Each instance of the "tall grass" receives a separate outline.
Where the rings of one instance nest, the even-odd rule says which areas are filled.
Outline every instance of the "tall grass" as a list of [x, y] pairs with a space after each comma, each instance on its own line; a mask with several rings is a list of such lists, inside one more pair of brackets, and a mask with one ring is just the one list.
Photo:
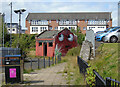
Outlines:
[[67, 76], [66, 81], [67, 79], [67, 84], [78, 85], [86, 85], [86, 80], [85, 82], [84, 77], [81, 73], [80, 75], [78, 64], [77, 66], [77, 56], [65, 56], [64, 59], [67, 59], [67, 64], [65, 69], [64, 72], [65, 74], [66, 72]]
[[118, 81], [118, 69], [119, 71], [118, 66], [118, 44], [116, 43], [104, 43], [104, 44], [103, 46], [101, 51], [101, 47], [98, 48], [96, 52], [97, 52], [96, 58], [94, 60], [90, 60], [89, 62], [91, 65], [92, 66], [97, 67], [99, 74], [105, 79], [107, 77], [112, 77], [113, 79], [117, 79]]

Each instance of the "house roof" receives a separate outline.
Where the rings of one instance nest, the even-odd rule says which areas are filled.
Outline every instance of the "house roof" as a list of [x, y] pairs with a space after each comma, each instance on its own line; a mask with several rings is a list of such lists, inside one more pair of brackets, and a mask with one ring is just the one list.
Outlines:
[[37, 36], [37, 38], [41, 39], [45, 38], [44, 39], [52, 38], [57, 35], [60, 31], [56, 30], [57, 31], [47, 31], [47, 30], [43, 32]]
[[66, 19], [71, 20], [76, 19], [74, 20], [78, 19], [80, 20], [87, 19], [105, 19], [110, 20], [111, 18], [111, 12], [63, 12], [65, 13], [61, 12], [63, 13], [29, 13], [26, 19], [27, 20], [55, 20]]

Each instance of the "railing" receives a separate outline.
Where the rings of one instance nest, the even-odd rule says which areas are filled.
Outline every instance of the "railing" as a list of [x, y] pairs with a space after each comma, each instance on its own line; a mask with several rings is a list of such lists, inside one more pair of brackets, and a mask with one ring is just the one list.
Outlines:
[[106, 86], [106, 82], [94, 69], [93, 71], [96, 76], [95, 78], [96, 82], [96, 84], [95, 82], [96, 86], [106, 87], [104, 86]]
[[[93, 71], [96, 76], [95, 79], [95, 87], [120, 87], [120, 82], [110, 78], [111, 77], [107, 77], [105, 81], [102, 77], [102, 76], [99, 75], [98, 72], [97, 73], [94, 69]], [[84, 78], [85, 80], [86, 68], [90, 67], [88, 65], [88, 63], [78, 56], [77, 59], [77, 61], [79, 66], [80, 74], [81, 72], [84, 76]]]
[[112, 78], [108, 77], [106, 79], [106, 86], [109, 87], [120, 87], [120, 82], [115, 80], [116, 79], [110, 79]]
[[80, 70], [80, 73], [83, 73], [84, 75], [85, 78], [86, 68], [88, 68], [88, 66], [87, 62], [83, 60], [83, 59], [78, 56], [78, 60], [77, 58], [79, 67]]
[[23, 69], [26, 70], [32, 70], [44, 68], [49, 67], [52, 65], [59, 63], [61, 60], [61, 56], [56, 56], [58, 57], [54, 57], [44, 58], [46, 57], [40, 58], [25, 58], [24, 60]]

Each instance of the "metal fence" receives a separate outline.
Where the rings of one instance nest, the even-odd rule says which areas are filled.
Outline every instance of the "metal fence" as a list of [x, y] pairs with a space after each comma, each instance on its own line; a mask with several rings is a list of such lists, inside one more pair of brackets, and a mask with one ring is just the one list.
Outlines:
[[[94, 69], [93, 71], [96, 76], [95, 79], [95, 86], [98, 87], [120, 87], [120, 82], [110, 78], [111, 77], [107, 77], [105, 81], [102, 77], [102, 76], [99, 75], [98, 72], [97, 73]], [[77, 61], [79, 66], [80, 74], [81, 72], [84, 76], [84, 80], [85, 78], [86, 70], [89, 66], [88, 67], [88, 63], [78, 56], [77, 59]]]
[[10, 48], [4, 47], [0, 47], [0, 57], [4, 57], [6, 55], [16, 55], [20, 54], [20, 48]]
[[32, 70], [44, 68], [49, 67], [52, 65], [59, 63], [61, 60], [61, 56], [56, 56], [58, 57], [54, 57], [44, 58], [46, 57], [40, 58], [33, 58], [35, 59], [31, 58], [26, 58], [25, 57], [24, 62], [23, 66], [24, 70]]
[[106, 83], [107, 85], [105, 86], [110, 87], [120, 87], [120, 82], [115, 80], [116, 79], [112, 79], [109, 77], [106, 78]]

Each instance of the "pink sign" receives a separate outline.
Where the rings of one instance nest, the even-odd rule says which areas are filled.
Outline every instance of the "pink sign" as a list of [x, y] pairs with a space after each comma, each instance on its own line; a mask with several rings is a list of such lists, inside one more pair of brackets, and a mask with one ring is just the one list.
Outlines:
[[11, 68], [9, 69], [10, 77], [11, 78], [16, 78], [16, 68]]

